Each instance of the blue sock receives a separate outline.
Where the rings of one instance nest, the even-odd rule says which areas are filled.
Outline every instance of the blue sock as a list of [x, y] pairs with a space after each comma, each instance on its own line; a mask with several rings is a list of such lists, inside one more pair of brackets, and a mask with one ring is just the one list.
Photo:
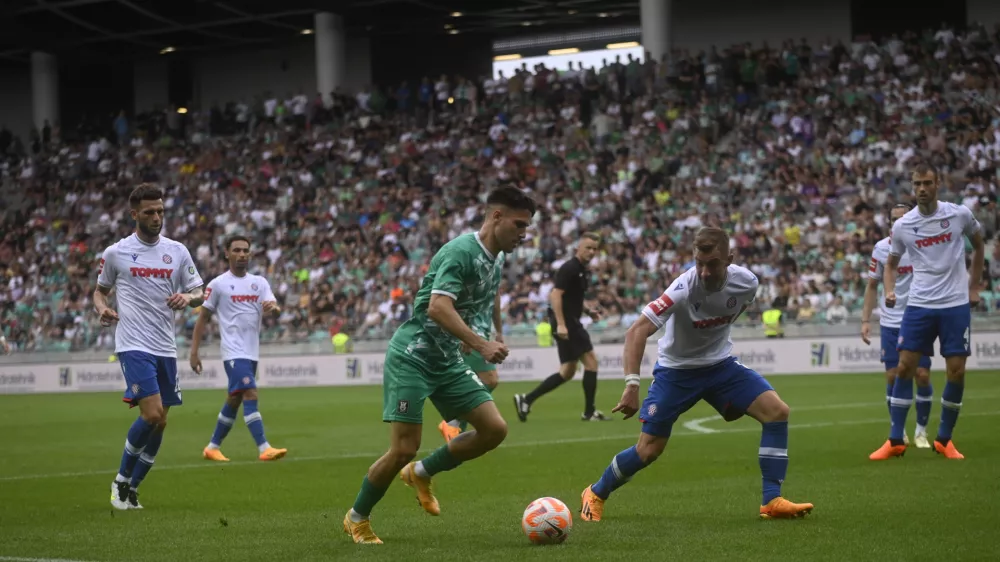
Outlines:
[[964, 383], [956, 383], [951, 381], [947, 381], [942, 394], [941, 403], [942, 407], [941, 418], [937, 440], [945, 444], [950, 441], [954, 427], [957, 421], [962, 404], [962, 400], [964, 392]]
[[244, 416], [244, 420], [261, 453], [269, 447], [265, 437], [264, 429], [261, 415], [258, 410], [258, 400], [243, 400]]
[[932, 385], [928, 383], [927, 387], [917, 386], [916, 392], [915, 405], [917, 420], [917, 425], [925, 428], [929, 422], [929, 418], [932, 405], [933, 389]]
[[231, 429], [238, 409], [233, 407], [226, 401], [221, 409], [215, 430], [211, 439], [210, 444], [219, 447]]
[[886, 383], [886, 403], [890, 417], [892, 412], [891, 405], [892, 392], [894, 384], [892, 383]]
[[599, 480], [591, 488], [596, 495], [603, 499], [607, 499], [612, 492], [631, 480], [632, 476], [646, 466], [638, 454], [636, 447], [632, 446], [616, 455]]
[[133, 423], [128, 432], [123, 454], [121, 460], [117, 481], [128, 481], [130, 478], [136, 465], [137, 461], [147, 444], [155, 426], [145, 421], [142, 417], [138, 417]]
[[781, 494], [781, 486], [786, 476], [788, 464], [788, 421], [763, 423], [759, 452], [759, 464], [762, 476], [762, 505], [766, 505]]
[[138, 460], [131, 478], [131, 489], [137, 489], [148, 473], [155, 461], [155, 459], [163, 439], [164, 430], [158, 430], [152, 432], [144, 450], [139, 456]]
[[913, 379], [905, 380], [897, 376], [893, 389], [890, 408], [891, 426], [889, 438], [897, 441], [902, 442], [905, 430], [906, 420], [908, 413], [913, 401]]

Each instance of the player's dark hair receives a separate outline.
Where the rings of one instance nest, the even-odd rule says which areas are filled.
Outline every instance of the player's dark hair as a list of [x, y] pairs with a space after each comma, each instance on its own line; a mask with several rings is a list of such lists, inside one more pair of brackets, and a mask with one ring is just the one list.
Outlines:
[[140, 205], [142, 201], [152, 201], [161, 200], [163, 197], [163, 192], [155, 185], [148, 183], [141, 183], [131, 193], [128, 200], [131, 209], [137, 209]]
[[226, 238], [225, 243], [225, 247], [226, 251], [230, 250], [234, 242], [241, 241], [246, 242], [248, 246], [251, 246], [251, 242], [249, 238], [243, 235], [233, 235]]
[[599, 233], [595, 232], [587, 232], [583, 234], [582, 238], [591, 240], [599, 244], [603, 243], [602, 242], [602, 237]]
[[908, 211], [912, 210], [914, 207], [914, 205], [906, 203], [896, 203], [891, 209], [891, 210], [900, 209], [905, 209]]
[[525, 210], [534, 215], [537, 210], [537, 203], [527, 194], [519, 188], [512, 186], [504, 186], [493, 190], [487, 197], [487, 205], [492, 206], [501, 206], [515, 210]]
[[936, 181], [938, 178], [938, 174], [936, 169], [932, 165], [922, 162], [914, 166], [911, 175], [923, 175], [932, 174]]
[[714, 227], [703, 227], [697, 231], [694, 241], [694, 245], [697, 250], [703, 253], [711, 253], [718, 251], [724, 255], [729, 254], [729, 236], [723, 229]]

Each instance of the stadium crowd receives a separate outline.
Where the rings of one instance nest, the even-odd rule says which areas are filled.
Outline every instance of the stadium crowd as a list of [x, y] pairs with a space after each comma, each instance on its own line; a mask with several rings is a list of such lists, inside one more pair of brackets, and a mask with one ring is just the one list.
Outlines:
[[[126, 195], [140, 181], [155, 182], [167, 192], [165, 235], [187, 244], [206, 281], [226, 270], [221, 243], [228, 234], [246, 234], [255, 240], [255, 270], [270, 279], [284, 312], [264, 330], [271, 341], [324, 340], [342, 330], [354, 338], [385, 337], [405, 318], [431, 255], [447, 240], [478, 225], [487, 191], [507, 181], [531, 191], [541, 204], [530, 239], [510, 258], [502, 294], [506, 330], [531, 332], [543, 318], [553, 274], [584, 231], [599, 231], [605, 243], [591, 271], [603, 315], [597, 327], [627, 325], [672, 276], [691, 266], [690, 239], [695, 228], [712, 224], [732, 230], [737, 259], [761, 278], [758, 307], [781, 306], [788, 321], [843, 323], [861, 308], [867, 259], [874, 243], [887, 234], [886, 211], [894, 202], [909, 201], [908, 168], [919, 159], [942, 170], [942, 197], [968, 204], [992, 238], [998, 224], [996, 192], [1000, 157], [1000, 26], [957, 31], [944, 28], [874, 42], [734, 46], [708, 52], [677, 50], [660, 61], [615, 58], [600, 68], [524, 68], [507, 77], [423, 79], [423, 83], [333, 96], [272, 95], [180, 115], [173, 108], [135, 118], [122, 115], [66, 133], [50, 126], [23, 142], [0, 130], [2, 222], [0, 229], [0, 315], [10, 343], [20, 350], [63, 350], [113, 346], [112, 331], [100, 329], [91, 302], [100, 251], [131, 232]], [[179, 343], [190, 337], [197, 311], [177, 315]], [[989, 249], [990, 277], [1000, 273]]]

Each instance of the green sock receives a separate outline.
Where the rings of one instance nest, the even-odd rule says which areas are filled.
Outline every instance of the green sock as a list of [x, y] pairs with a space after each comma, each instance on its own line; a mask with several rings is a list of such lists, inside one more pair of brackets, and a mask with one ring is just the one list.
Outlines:
[[376, 504], [382, 499], [388, 488], [379, 488], [370, 482], [366, 474], [362, 483], [361, 488], [353, 506], [353, 510], [361, 516], [368, 517]]
[[455, 459], [449, 450], [447, 445], [443, 445], [430, 454], [427, 458], [423, 459], [422, 464], [428, 475], [432, 476], [438, 473], [454, 469], [460, 465], [462, 461]]

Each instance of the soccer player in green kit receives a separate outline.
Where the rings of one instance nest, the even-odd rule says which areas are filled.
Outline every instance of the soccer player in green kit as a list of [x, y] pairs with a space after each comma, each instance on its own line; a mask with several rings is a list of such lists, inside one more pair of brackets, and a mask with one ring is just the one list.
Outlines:
[[[506, 437], [507, 425], [493, 402], [489, 391], [463, 358], [464, 347], [476, 352], [489, 363], [500, 364], [509, 352], [503, 343], [483, 338], [470, 327], [477, 319], [493, 312], [497, 304], [503, 257], [523, 241], [536, 209], [536, 203], [521, 190], [510, 186], [498, 188], [488, 195], [485, 223], [477, 233], [464, 234], [444, 245], [434, 256], [415, 299], [413, 316], [397, 330], [390, 342], [384, 364], [383, 397], [383, 421], [391, 423], [390, 449], [369, 468], [353, 506], [344, 517], [343, 528], [357, 544], [382, 544], [371, 528], [369, 517], [374, 506], [384, 495], [397, 473], [406, 484], [415, 489], [421, 506], [432, 515], [440, 514], [440, 506], [431, 489], [431, 479], [435, 474], [453, 469], [496, 448]], [[429, 397], [443, 418], [467, 420], [475, 429], [462, 433], [419, 462], [413, 462], [421, 442], [424, 403]]]

